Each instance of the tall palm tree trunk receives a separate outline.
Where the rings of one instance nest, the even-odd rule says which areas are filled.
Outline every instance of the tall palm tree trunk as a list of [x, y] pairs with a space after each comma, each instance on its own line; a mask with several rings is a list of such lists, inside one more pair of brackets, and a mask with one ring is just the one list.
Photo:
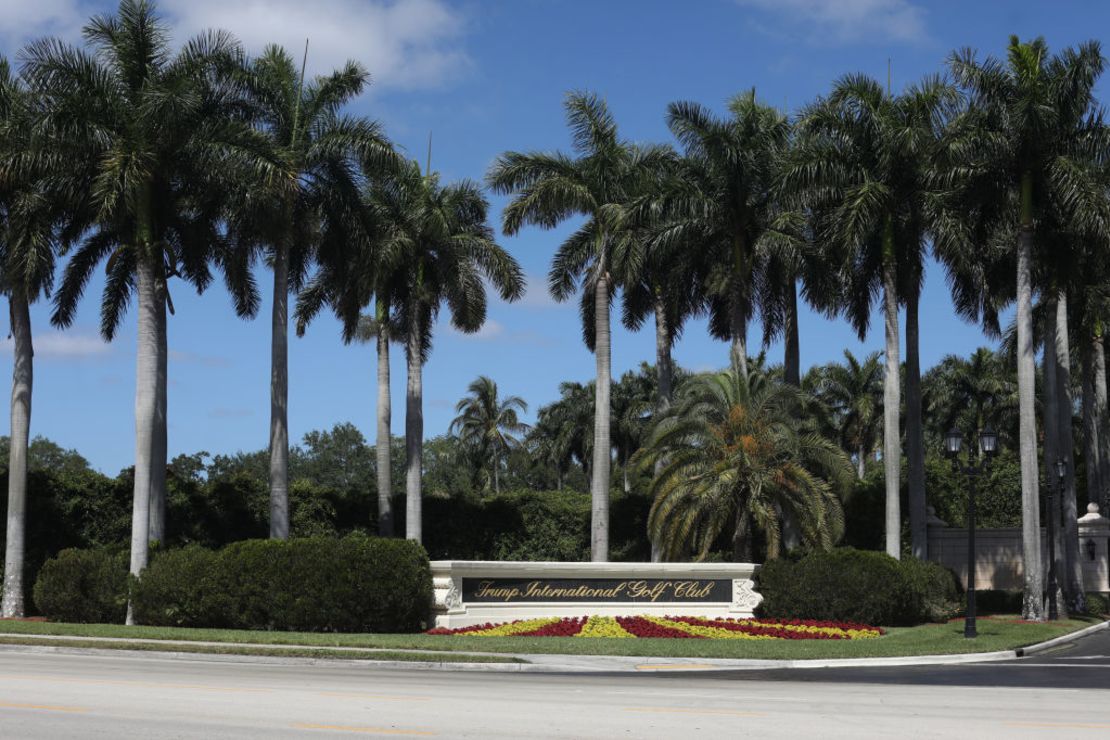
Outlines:
[[407, 375], [406, 404], [406, 450], [407, 460], [406, 483], [406, 537], [420, 543], [422, 536], [422, 445], [423, 429], [422, 406], [422, 335], [416, 308], [410, 318], [406, 343]]
[[1033, 246], [1032, 195], [1033, 185], [1031, 175], [1026, 174], [1022, 179], [1022, 221], [1017, 243], [1017, 365], [1019, 408], [1019, 449], [1022, 495], [1022, 535], [1024, 570], [1023, 618], [1036, 621], [1044, 621], [1044, 590], [1043, 567], [1041, 559], [1041, 540], [1038, 486], [1037, 439], [1035, 409], [1035, 369], [1032, 320], [1032, 250]]
[[[670, 407], [673, 396], [673, 366], [671, 351], [673, 340], [666, 312], [666, 304], [657, 290], [654, 306], [656, 329], [656, 353], [657, 387], [656, 412], [657, 418], [661, 418]], [[664, 554], [656, 539], [651, 537], [651, 562], [661, 562]], [[661, 459], [654, 464], [654, 474], [659, 475], [665, 462]]]
[[1099, 429], [1096, 417], [1095, 404], [1094, 352], [1092, 345], [1098, 336], [1092, 335], [1081, 349], [1082, 391], [1083, 451], [1086, 476], [1088, 502], [1099, 503], [1099, 492], [1102, 488], [1100, 460]]
[[391, 459], [391, 409], [388, 307], [379, 301], [377, 308], [377, 410], [376, 471], [378, 509], [378, 526], [379, 536], [392, 537], [394, 533], [394, 527], [391, 496], [392, 492]]
[[901, 552], [900, 470], [901, 464], [900, 419], [900, 375], [898, 309], [897, 288], [893, 257], [892, 228], [888, 220], [887, 233], [885, 239], [888, 243], [882, 271], [885, 336], [884, 417], [884, 439], [883, 458], [885, 477], [885, 526], [886, 552], [894, 558], [900, 558]]
[[906, 305], [906, 439], [908, 466], [908, 501], [912, 556], [924, 560], [927, 556], [927, 506], [925, 484], [925, 457], [923, 433], [919, 327], [919, 296], [911, 295]]
[[271, 352], [270, 467], [269, 472], [270, 494], [270, 538], [287, 539], [289, 535], [288, 468], [289, 454], [289, 444], [287, 410], [288, 394], [288, 248], [283, 246], [275, 251], [273, 268], [274, 276]]
[[[1044, 422], [1043, 445], [1043, 468], [1046, 486], [1055, 493], [1057, 488], [1056, 461], [1061, 458], [1058, 418], [1058, 389], [1057, 374], [1060, 368], [1057, 356], [1059, 347], [1056, 334], [1057, 328], [1055, 318], [1057, 310], [1057, 295], [1050, 292], [1044, 299], [1045, 318], [1043, 336], [1043, 414]], [[1059, 500], [1052, 501], [1053, 506], [1047, 506], [1050, 501], [1046, 496], [1044, 515], [1044, 526], [1054, 528], [1054, 551], [1047, 553], [1048, 562], [1055, 564], [1057, 576], [1057, 603], [1062, 606], [1065, 602], [1060, 586], [1064, 581], [1064, 572], [1061, 567], [1060, 551], [1063, 546], [1060, 536]]]
[[[149, 255], [140, 255], [137, 267], [137, 331], [135, 418], [136, 422], [136, 435], [130, 563], [130, 573], [138, 577], [148, 564], [152, 469], [160, 463], [164, 468], [165, 460], [156, 460], [158, 427], [165, 422], [165, 417], [158, 419], [159, 409], [166, 407], [158, 402], [165, 380], [165, 376], [158, 377], [161, 366], [159, 356], [163, 343], [160, 336], [165, 334], [165, 301], [160, 299], [155, 268]], [[126, 620], [128, 624], [135, 624], [130, 602]], [[147, 239], [139, 238], [139, 244], [149, 243]]]
[[1060, 514], [1063, 519], [1062, 536], [1055, 539], [1062, 544], [1060, 555], [1063, 561], [1064, 588], [1068, 598], [1069, 609], [1078, 613], [1085, 611], [1085, 600], [1078, 546], [1078, 518], [1076, 496], [1076, 480], [1074, 464], [1073, 418], [1073, 401], [1071, 393], [1071, 365], [1068, 314], [1068, 299], [1066, 291], [1061, 290], [1058, 297], [1055, 324], [1057, 351], [1056, 387], [1058, 422], [1058, 453], [1066, 462], [1066, 474], [1062, 494], [1059, 499]]
[[[149, 538], [151, 542], [164, 543], [166, 538], [166, 504], [167, 500], [166, 479], [166, 471], [168, 452], [167, 408], [168, 360], [168, 343], [165, 311], [163, 311], [158, 335], [157, 374], [160, 381], [156, 398], [156, 418], [159, 420], [155, 430], [151, 474]], [[156, 275], [156, 287], [157, 299], [162, 305], [166, 305], [168, 289], [163, 271], [158, 271]]]
[[732, 364], [742, 376], [747, 377], [748, 371], [746, 340], [747, 336], [747, 316], [744, 304], [745, 279], [751, 279], [746, 270], [744, 256], [746, 246], [744, 238], [738, 235], [734, 239], [733, 247], [734, 271], [731, 288], [730, 313], [729, 317], [731, 341], [730, 355]]
[[798, 318], [797, 285], [795, 280], [792, 276], [789, 282], [786, 309], [784, 333], [784, 382], [799, 388], [801, 383], [800, 370], [800, 343]]
[[857, 457], [857, 478], [862, 481], [864, 479], [866, 472], [866, 465], [867, 451], [862, 443], [859, 447]]
[[7, 618], [25, 616], [24, 597], [24, 573], [28, 452], [33, 380], [33, 350], [29, 309], [26, 298], [21, 291], [14, 290], [9, 297], [10, 323], [13, 340], [13, 369], [10, 416], [11, 421], [8, 478], [8, 500], [3, 590], [0, 617]]
[[1094, 406], [1096, 425], [1099, 431], [1098, 438], [1099, 452], [1098, 456], [1100, 472], [1098, 478], [1101, 486], [1098, 492], [1098, 499], [1094, 500], [1101, 506], [1104, 515], [1110, 511], [1110, 404], [1108, 404], [1107, 377], [1105, 355], [1105, 338], [1100, 328], [1093, 342], [1094, 370]]
[[595, 284], [595, 348], [596, 370], [595, 397], [595, 426], [594, 431], [591, 491], [592, 505], [591, 530], [591, 559], [595, 562], [607, 562], [609, 557], [609, 493], [611, 456], [610, 417], [611, 350], [609, 304], [609, 278], [606, 265], [603, 259], [598, 266], [598, 274]]

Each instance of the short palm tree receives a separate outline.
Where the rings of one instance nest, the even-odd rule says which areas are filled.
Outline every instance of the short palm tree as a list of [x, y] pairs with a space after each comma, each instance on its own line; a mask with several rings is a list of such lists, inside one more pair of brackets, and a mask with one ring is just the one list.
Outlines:
[[852, 477], [849, 458], [832, 441], [804, 428], [798, 411], [803, 400], [800, 391], [757, 368], [744, 375], [735, 369], [690, 380], [669, 415], [657, 425], [641, 458], [645, 470], [651, 470], [659, 458], [665, 462], [650, 486], [654, 497], [648, 529], [667, 557], [674, 558], [692, 549], [699, 559], [706, 557], [721, 535], [730, 536], [736, 561], [751, 561], [752, 526], [764, 532], [768, 560], [780, 555], [782, 536], [780, 521], [784, 512], [798, 525], [804, 543], [815, 548], [829, 548], [842, 536], [844, 524], [840, 496]]
[[[1085, 227], [1098, 219], [1105, 197], [1101, 190], [1083, 187], [1084, 179], [1076, 177], [1089, 153], [1083, 145], [1086, 115], [1095, 108], [1093, 91], [1105, 64], [1098, 43], [1090, 42], [1052, 57], [1042, 37], [1025, 43], [1013, 35], [1008, 46], [1006, 59], [979, 60], [970, 48], [953, 53], [949, 63], [954, 79], [969, 93], [970, 107], [955, 124], [949, 147], [948, 187], [959, 192], [954, 201], [961, 215], [972, 214], [980, 223], [975, 231], [1011, 241], [1016, 259], [1017, 372], [1023, 523], [1024, 592], [1023, 617], [1035, 620], [1044, 619], [1044, 582], [1041, 558], [1033, 322], [1034, 264], [1044, 256], [1052, 228], [1068, 220]], [[982, 244], [966, 244], [966, 249], [982, 249]]]
[[596, 356], [595, 410], [591, 491], [591, 556], [594, 561], [607, 561], [609, 556], [610, 418], [611, 358], [609, 309], [614, 290], [623, 280], [622, 268], [638, 234], [628, 226], [627, 206], [650, 186], [672, 154], [666, 147], [637, 147], [619, 138], [614, 118], [603, 101], [595, 94], [575, 92], [568, 95], [565, 102], [567, 121], [572, 133], [573, 156], [558, 152], [506, 153], [498, 156], [486, 179], [496, 192], [515, 196], [503, 212], [503, 232], [512, 235], [529, 223], [550, 229], [576, 214], [586, 217], [585, 223], [563, 242], [555, 256], [550, 274], [550, 289], [556, 300], [567, 300], [581, 281], [583, 332], [587, 345]]
[[500, 468], [507, 454], [521, 445], [521, 435], [527, 432], [528, 426], [520, 421], [518, 413], [527, 413], [527, 404], [520, 396], [499, 397], [497, 383], [486, 376], [481, 376], [468, 386], [468, 396], [459, 401], [456, 407], [457, 417], [451, 422], [450, 431], [458, 437], [462, 443], [475, 449], [484, 463], [489, 466], [494, 494], [500, 494]]
[[983, 429], [989, 426], [1000, 434], [1003, 445], [1012, 447], [1017, 437], [1017, 392], [1015, 375], [1006, 357], [985, 347], [980, 347], [968, 358], [951, 355], [945, 357], [927, 373], [923, 381], [926, 413], [934, 440], [938, 443], [950, 429]]
[[862, 361], [845, 349], [843, 363], [832, 363], [812, 369], [805, 385], [806, 391], [812, 393], [830, 412], [837, 437], [845, 449], [856, 457], [857, 477], [861, 480], [865, 477], [865, 462], [873, 458], [882, 424], [883, 366], [878, 352], [869, 353]]
[[222, 263], [219, 217], [230, 190], [228, 176], [249, 173], [259, 185], [275, 174], [258, 137], [236, 117], [237, 101], [226, 72], [238, 65], [242, 54], [236, 41], [224, 33], [207, 33], [188, 42], [174, 54], [164, 25], [145, 0], [122, 0], [116, 14], [94, 18], [84, 29], [90, 49], [78, 49], [56, 40], [40, 40], [26, 48], [24, 74], [38, 102], [37, 127], [50, 139], [41, 156], [52, 163], [58, 187], [74, 200], [72, 231], [82, 234], [55, 297], [53, 323], [64, 328], [72, 324], [79, 299], [99, 263], [105, 262], [106, 279], [101, 308], [101, 334], [112, 340], [133, 294], [137, 297], [136, 450], [130, 572], [137, 575], [147, 564], [149, 539], [163, 537], [166, 463], [167, 309], [173, 310], [168, 287], [170, 277], [181, 277], [201, 291], [211, 282], [210, 263]]
[[392, 165], [395, 155], [376, 122], [343, 114], [342, 108], [361, 93], [368, 82], [368, 73], [355, 62], [306, 84], [292, 57], [282, 47], [270, 46], [250, 64], [243, 76], [252, 121], [265, 135], [279, 169], [269, 189], [252, 191], [231, 208], [230, 228], [241, 250], [263, 249], [273, 272], [273, 300], [271, 321], [270, 499], [270, 537], [283, 539], [289, 537], [288, 473], [289, 457], [288, 418], [288, 294], [302, 287], [309, 263], [323, 243], [343, 244], [361, 230], [360, 169], [372, 171]]

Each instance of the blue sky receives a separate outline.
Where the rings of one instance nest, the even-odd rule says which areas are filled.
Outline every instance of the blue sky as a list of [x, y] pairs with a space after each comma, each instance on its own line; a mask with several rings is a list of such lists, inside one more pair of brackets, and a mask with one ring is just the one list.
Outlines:
[[[730, 96], [754, 86], [765, 102], [793, 109], [827, 90], [834, 76], [859, 71], [884, 79], [890, 57], [895, 89], [939, 71], [952, 49], [968, 46], [997, 55], [1010, 34], [1045, 36], [1053, 49], [1087, 40], [1110, 21], [1110, 5], [1063, 0], [1052, 3], [883, 0], [705, 0], [678, 3], [655, 0], [454, 2], [447, 0], [253, 0], [163, 0], [177, 40], [206, 27], [228, 28], [254, 52], [272, 40], [298, 50], [310, 36], [309, 72], [323, 72], [350, 57], [368, 65], [375, 83], [353, 110], [380, 119], [394, 141], [423, 161], [429, 132], [433, 133], [432, 163], [444, 179], [481, 178], [496, 155], [507, 149], [564, 149], [569, 144], [560, 104], [567, 89], [589, 89], [605, 96], [626, 138], [639, 141], [669, 141], [662, 114], [668, 102], [687, 98], [720, 109]], [[485, 329], [465, 337], [441, 322], [425, 373], [425, 426], [428, 437], [445, 432], [457, 400], [477, 374], [490, 375], [505, 392], [524, 396], [533, 410], [556, 397], [559, 381], [591, 379], [595, 361], [581, 343], [576, 303], [554, 304], [544, 284], [550, 258], [569, 227], [550, 231], [529, 229], [502, 241], [530, 276], [527, 296], [513, 305], [493, 301]], [[269, 295], [259, 320], [239, 321], [220, 285], [199, 297], [179, 283], [171, 287], [177, 312], [170, 320], [169, 454], [205, 450], [213, 453], [261, 449], [268, 443]], [[32, 432], [77, 449], [98, 468], [113, 475], [133, 460], [134, 313], [111, 345], [97, 338], [100, 282], [90, 285], [73, 329], [60, 334], [48, 327], [49, 305], [35, 306], [36, 370]], [[308, 431], [348, 420], [373, 439], [375, 404], [373, 347], [342, 345], [335, 320], [324, 316], [290, 344], [290, 432], [294, 441]], [[0, 45], [10, 58], [27, 39], [52, 34], [76, 40], [84, 19], [115, 4], [80, 0], [0, 0]], [[941, 268], [933, 265], [927, 273], [921, 314], [923, 367], [988, 342], [978, 329], [953, 316]], [[829, 321], [803, 308], [800, 327], [802, 366], [839, 359], [845, 347], [858, 354], [882, 347], [881, 322], [861, 344], [844, 322]], [[728, 347], [707, 337], [704, 322], [694, 321], [674, 350], [678, 363], [698, 371], [726, 363]], [[613, 343], [614, 376], [654, 357], [652, 329], [630, 334], [617, 326]], [[404, 367], [399, 347], [393, 361], [394, 429], [403, 433]], [[0, 346], [0, 375], [10, 377], [10, 341]], [[758, 327], [753, 326], [750, 344], [758, 347]], [[771, 346], [770, 357], [779, 360], [782, 347]], [[497, 219], [504, 199], [492, 198]]]

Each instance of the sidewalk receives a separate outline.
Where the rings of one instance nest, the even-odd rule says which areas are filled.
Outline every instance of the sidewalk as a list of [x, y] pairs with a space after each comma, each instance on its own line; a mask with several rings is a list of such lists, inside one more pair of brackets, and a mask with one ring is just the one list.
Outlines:
[[[404, 660], [343, 659], [344, 663], [400, 670], [419, 670], [554, 673], [619, 673], [680, 672], [821, 668], [941, 665], [1003, 661], [1031, 655], [1065, 644], [1110, 627], [1109, 620], [1026, 648], [982, 653], [893, 657], [837, 659], [779, 660], [699, 658], [667, 658], [519, 653], [515, 654], [466, 651], [457, 655], [494, 656], [515, 659], [522, 662], [489, 663], [471, 662], [444, 662], [435, 658], [444, 652], [376, 648], [330, 647], [129, 638], [83, 637], [0, 633], [0, 639], [20, 639], [35, 644], [0, 644], [0, 653], [9, 651], [120, 656], [125, 655], [162, 659], [314, 665], [331, 662], [328, 658], [288, 657], [274, 654], [283, 651], [311, 651], [317, 653], [335, 653], [339, 658], [344, 653], [403, 653], [414, 656], [429, 655], [429, 660]], [[179, 648], [229, 648], [266, 651], [266, 655], [208, 653], [172, 649]], [[130, 644], [166, 646], [166, 650], [130, 650], [110, 645]], [[87, 647], [98, 642], [105, 647]]]

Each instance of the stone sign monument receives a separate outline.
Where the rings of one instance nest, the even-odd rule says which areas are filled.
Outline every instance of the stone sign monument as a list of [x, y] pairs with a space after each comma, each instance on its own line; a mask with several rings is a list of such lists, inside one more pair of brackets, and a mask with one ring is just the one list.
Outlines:
[[752, 578], [759, 566], [745, 563], [612, 563], [469, 561], [432, 561], [435, 627], [453, 628], [539, 617], [654, 615], [743, 618], [750, 617], [762, 598], [755, 590]]

